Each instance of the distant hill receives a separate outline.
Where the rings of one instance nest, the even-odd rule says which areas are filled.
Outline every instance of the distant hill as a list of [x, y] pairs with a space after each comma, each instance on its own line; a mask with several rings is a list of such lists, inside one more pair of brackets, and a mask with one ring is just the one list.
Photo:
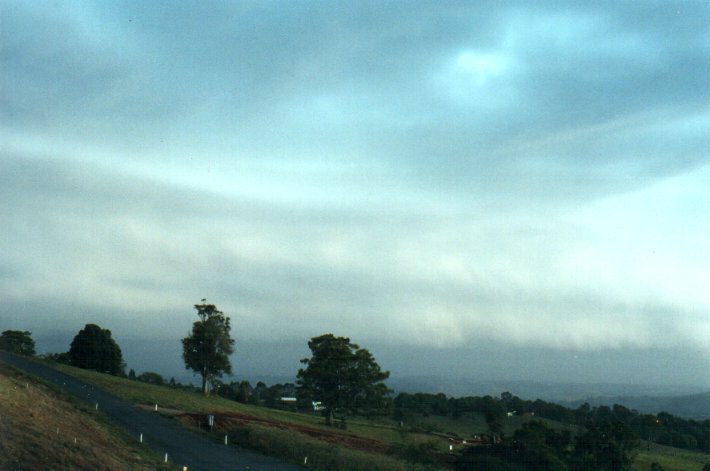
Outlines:
[[638, 397], [642, 396], [671, 398], [669, 397], [694, 395], [705, 393], [709, 388], [692, 385], [635, 385], [612, 383], [582, 383], [531, 381], [507, 381], [503, 380], [483, 381], [473, 378], [460, 377], [454, 378], [430, 376], [393, 377], [386, 383], [397, 392], [404, 392], [413, 393], [417, 392], [436, 393], [442, 392], [450, 396], [458, 397], [467, 396], [481, 396], [486, 395], [499, 396], [501, 392], [508, 391], [521, 398], [532, 400], [540, 398], [544, 400], [562, 403], [582, 403], [588, 398], [607, 397]]
[[508, 391], [521, 398], [530, 400], [541, 399], [574, 408], [586, 402], [594, 406], [620, 404], [643, 413], [656, 413], [664, 411], [681, 417], [697, 419], [710, 419], [710, 392], [700, 386], [686, 385], [633, 385], [610, 383], [565, 383], [525, 381], [480, 381], [469, 378], [460, 378], [454, 379], [431, 376], [418, 376], [390, 379], [387, 384], [397, 392], [413, 393], [417, 392], [436, 393], [442, 392], [452, 397], [492, 395], [499, 396], [501, 392]]
[[652, 413], [667, 412], [676, 416], [701, 420], [706, 419], [710, 419], [710, 392], [689, 395], [657, 397], [658, 396], [612, 396], [590, 397], [584, 400], [570, 401], [564, 402], [563, 405], [574, 408], [586, 402], [593, 406], [620, 404], [628, 408], [637, 410], [644, 413]]

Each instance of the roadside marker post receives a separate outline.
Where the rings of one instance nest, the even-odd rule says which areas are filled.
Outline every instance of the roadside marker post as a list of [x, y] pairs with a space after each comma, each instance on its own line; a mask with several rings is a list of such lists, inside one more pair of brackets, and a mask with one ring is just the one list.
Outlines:
[[158, 410], [158, 405], [156, 402], [154, 410], [157, 412]]
[[168, 454], [166, 451], [164, 458], [164, 462], [167, 463], [168, 461]]
[[95, 410], [98, 410], [99, 406], [98, 401], [95, 405]]
[[139, 443], [143, 443], [143, 433], [140, 433]]
[[224, 442], [225, 443], [223, 444], [228, 445], [228, 437], [225, 433]]

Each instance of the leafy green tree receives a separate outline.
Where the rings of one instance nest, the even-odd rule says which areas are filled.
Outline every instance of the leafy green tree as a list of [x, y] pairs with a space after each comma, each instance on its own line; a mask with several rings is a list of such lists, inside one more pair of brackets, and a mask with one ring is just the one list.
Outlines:
[[244, 380], [239, 383], [236, 395], [236, 401], [243, 403], [248, 403], [249, 399], [251, 388], [249, 381]]
[[230, 318], [226, 316], [212, 304], [206, 304], [203, 298], [202, 303], [194, 305], [200, 320], [193, 322], [192, 331], [187, 337], [182, 339], [183, 349], [183, 358], [187, 369], [191, 369], [202, 377], [202, 390], [205, 395], [209, 394], [209, 387], [212, 381], [225, 373], [230, 375], [232, 371], [229, 357], [234, 351], [234, 341], [230, 335], [231, 326]]
[[568, 431], [558, 432], [538, 420], [534, 420], [523, 424], [521, 428], [515, 431], [512, 439], [506, 440], [501, 448], [505, 450], [505, 456], [522, 463], [529, 469], [543, 469], [547, 471], [567, 471], [566, 460], [566, 450], [571, 441], [571, 435]]
[[499, 401], [490, 396], [484, 396], [481, 400], [480, 408], [484, 415], [490, 434], [492, 443], [497, 443], [501, 438], [503, 431], [503, 423], [506, 413], [504, 405]]
[[619, 421], [610, 421], [608, 422], [594, 422], [588, 423], [586, 432], [576, 438], [575, 450], [575, 459], [576, 469], [587, 471], [629, 471], [635, 457], [635, 451], [639, 444], [638, 436], [625, 424]]
[[31, 336], [31, 332], [27, 331], [7, 330], [0, 335], [0, 350], [4, 350], [10, 352], [22, 355], [33, 356], [35, 355], [35, 344]]
[[389, 377], [389, 372], [383, 372], [369, 351], [351, 343], [348, 337], [336, 337], [332, 334], [325, 334], [311, 339], [308, 344], [312, 354], [311, 358], [300, 360], [306, 367], [299, 370], [297, 376], [297, 388], [299, 396], [320, 401], [325, 409], [326, 425], [332, 425], [335, 412], [346, 414], [367, 414], [375, 410], [383, 409], [388, 405], [387, 396], [390, 392], [383, 381]]
[[93, 324], [86, 324], [84, 328], [75, 336], [71, 344], [69, 352], [70, 364], [77, 367], [85, 369], [90, 369], [114, 375], [123, 375], [125, 366], [123, 362], [121, 349], [111, 336], [111, 331], [107, 329], [103, 329], [97, 325]]
[[71, 364], [71, 360], [68, 352], [63, 352], [61, 353], [46, 353], [41, 355], [40, 357], [46, 360], [58, 363], [67, 364], [67, 365]]
[[163, 377], [159, 374], [154, 372], [144, 372], [137, 376], [136, 380], [143, 382], [156, 385], [163, 385], [164, 381]]

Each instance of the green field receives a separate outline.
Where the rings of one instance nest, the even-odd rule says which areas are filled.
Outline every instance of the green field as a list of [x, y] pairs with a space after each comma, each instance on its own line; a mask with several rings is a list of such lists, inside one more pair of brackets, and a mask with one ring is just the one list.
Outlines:
[[667, 471], [702, 471], [703, 467], [706, 463], [710, 463], [710, 454], [696, 452], [654, 444], [650, 444], [650, 450], [647, 449], [648, 444], [644, 443], [634, 463], [633, 471], [649, 471], [652, 462], [660, 464]]

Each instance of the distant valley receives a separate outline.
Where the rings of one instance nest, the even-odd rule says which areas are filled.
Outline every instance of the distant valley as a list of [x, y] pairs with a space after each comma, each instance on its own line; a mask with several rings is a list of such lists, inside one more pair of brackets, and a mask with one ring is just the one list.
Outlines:
[[524, 381], [480, 381], [470, 378], [455, 379], [430, 376], [395, 378], [388, 382], [389, 386], [399, 392], [412, 392], [443, 393], [455, 397], [484, 395], [499, 396], [501, 392], [508, 391], [524, 399], [541, 399], [558, 403], [567, 407], [575, 408], [586, 402], [593, 406], [620, 404], [643, 413], [656, 413], [664, 411], [682, 417], [698, 419], [710, 419], [710, 391], [702, 386], [692, 385], [636, 385], [609, 383], [567, 383]]
[[705, 393], [679, 396], [625, 396], [603, 397], [591, 397], [584, 400], [565, 402], [560, 403], [563, 405], [574, 408], [586, 402], [593, 406], [621, 404], [631, 409], [635, 409], [643, 413], [652, 413], [667, 412], [673, 415], [687, 418], [700, 419], [710, 419], [710, 392]]

